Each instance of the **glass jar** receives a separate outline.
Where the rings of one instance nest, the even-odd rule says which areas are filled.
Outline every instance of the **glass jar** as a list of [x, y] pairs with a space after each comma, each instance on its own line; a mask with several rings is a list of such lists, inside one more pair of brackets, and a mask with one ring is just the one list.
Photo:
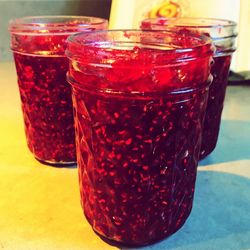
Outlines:
[[229, 70], [231, 62], [232, 55], [235, 50], [235, 40], [237, 36], [236, 29], [236, 23], [232, 21], [227, 20], [203, 18], [184, 18], [168, 19], [164, 18], [148, 19], [142, 21], [141, 29], [166, 30], [172, 29], [176, 31], [186, 32], [190, 31], [208, 35], [213, 41], [216, 48], [216, 52], [214, 56], [214, 63], [211, 70], [213, 76], [213, 80], [209, 90], [209, 94], [203, 131], [200, 159], [204, 158], [212, 152], [215, 148], [217, 143], [219, 132], [224, 101], [228, 79]]
[[27, 142], [30, 151], [34, 154], [35, 158], [44, 163], [58, 166], [75, 164], [76, 160], [75, 140], [73, 118], [73, 114], [71, 94], [71, 90], [66, 80], [66, 73], [68, 69], [68, 60], [65, 54], [66, 40], [68, 36], [80, 31], [103, 29], [107, 28], [107, 21], [103, 19], [92, 17], [68, 16], [40, 16], [35, 17], [26, 17], [14, 20], [10, 22], [11, 41], [11, 48], [13, 51], [17, 74], [22, 106]]
[[172, 32], [164, 32], [128, 30], [118, 31], [97, 31], [71, 36], [68, 41], [68, 47], [66, 53], [70, 60], [68, 80], [72, 87], [74, 114], [76, 130], [77, 160], [79, 168], [80, 191], [83, 210], [87, 219], [97, 233], [109, 239], [129, 245], [144, 245], [161, 239], [174, 233], [183, 225], [190, 213], [192, 206], [198, 159], [200, 150], [202, 126], [207, 100], [209, 81], [210, 67], [213, 51], [210, 40], [205, 36], [193, 34], [189, 35]]

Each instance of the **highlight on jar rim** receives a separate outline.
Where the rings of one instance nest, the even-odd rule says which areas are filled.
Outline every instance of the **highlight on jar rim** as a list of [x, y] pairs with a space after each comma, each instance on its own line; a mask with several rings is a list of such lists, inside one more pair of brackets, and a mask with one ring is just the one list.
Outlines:
[[64, 15], [54, 16], [29, 16], [21, 18], [11, 20], [9, 25], [9, 29], [11, 33], [39, 33], [39, 35], [50, 33], [60, 33], [64, 34], [64, 33], [68, 34], [87, 30], [101, 29], [106, 27], [108, 23], [108, 20], [101, 18], [97, 17], [85, 16], [68, 16]]

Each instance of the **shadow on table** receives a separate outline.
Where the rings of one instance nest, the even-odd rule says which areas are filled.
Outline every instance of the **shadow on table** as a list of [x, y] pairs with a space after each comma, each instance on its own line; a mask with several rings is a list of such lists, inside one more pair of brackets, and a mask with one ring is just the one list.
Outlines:
[[199, 162], [199, 166], [211, 165], [213, 164], [233, 161], [245, 159], [250, 159], [250, 121], [242, 121], [226, 120], [222, 120], [220, 131], [220, 135], [219, 136], [217, 145], [214, 151], [207, 157], [203, 160]]
[[[194, 206], [191, 215], [182, 229], [169, 238], [158, 243], [146, 247], [138, 248], [142, 250], [168, 250], [173, 249], [180, 250], [203, 249], [224, 250], [232, 249], [230, 250], [250, 249], [250, 179], [232, 174], [208, 171], [199, 171], [196, 186]], [[129, 248], [121, 248], [124, 250]]]

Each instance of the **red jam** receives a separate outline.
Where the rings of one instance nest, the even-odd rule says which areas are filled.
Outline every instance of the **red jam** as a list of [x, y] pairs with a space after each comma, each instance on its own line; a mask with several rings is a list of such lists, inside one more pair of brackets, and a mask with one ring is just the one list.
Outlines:
[[202, 138], [202, 143], [200, 157], [201, 159], [204, 158], [212, 152], [215, 148], [217, 143], [219, 132], [224, 101], [226, 90], [228, 80], [228, 76], [231, 60], [231, 54], [226, 56], [214, 57], [214, 63], [212, 66], [211, 73], [213, 76], [213, 80], [210, 86], [209, 90], [209, 94], [208, 101], [205, 118], [204, 122], [204, 126]]
[[[172, 234], [183, 225], [190, 213], [192, 207], [198, 159], [200, 150], [202, 125], [206, 106], [208, 87], [207, 81], [210, 69], [211, 50], [205, 55], [205, 51], [189, 51], [187, 58], [197, 58], [186, 62], [182, 57], [182, 62], [174, 64], [179, 54], [172, 50], [166, 50], [148, 49], [135, 47], [130, 50], [103, 49], [96, 47], [80, 46], [78, 51], [73, 41], [69, 45], [67, 53], [70, 58], [69, 80], [73, 88], [73, 102], [75, 118], [77, 151], [81, 199], [84, 212], [88, 220], [96, 232], [109, 239], [129, 245], [143, 245], [156, 241]], [[170, 60], [167, 64], [166, 59]]]
[[82, 204], [86, 216], [96, 232], [111, 239], [128, 244], [143, 245], [163, 238], [175, 232], [183, 225], [191, 211], [195, 184], [197, 163], [199, 154], [202, 125], [206, 103], [205, 90], [190, 94], [186, 101], [181, 98], [156, 98], [145, 100], [134, 100], [120, 99], [107, 94], [97, 96], [88, 92], [84, 93], [76, 92], [74, 98], [75, 106], [79, 173]]
[[232, 54], [235, 50], [234, 45], [235, 39], [237, 35], [235, 28], [236, 28], [236, 23], [226, 20], [203, 18], [184, 18], [164, 18], [146, 19], [142, 21], [141, 26], [142, 30], [174, 30], [179, 32], [190, 31], [208, 35], [211, 36], [216, 48], [216, 52], [214, 58], [214, 63], [211, 70], [213, 77], [212, 85], [210, 85], [208, 101], [205, 118], [202, 139], [202, 144], [201, 148], [200, 159], [204, 158], [214, 150], [216, 146], [218, 138], [225, 94], [227, 85], [228, 77]]
[[66, 73], [68, 69], [68, 59], [65, 57], [59, 57], [33, 56], [14, 53], [14, 57], [15, 61], [18, 78], [18, 83], [19, 87], [24, 118], [26, 136], [29, 149], [34, 154], [36, 158], [47, 163], [76, 162], [75, 141], [72, 103], [71, 96], [71, 90], [69, 85], [66, 81]]
[[43, 16], [41, 17], [26, 17], [12, 21], [10, 25], [11, 37], [11, 47], [13, 51], [16, 67], [23, 112], [27, 142], [30, 150], [38, 160], [44, 163], [58, 166], [75, 164], [76, 160], [75, 138], [71, 89], [66, 80], [66, 75], [68, 68], [68, 59], [65, 55], [66, 41], [68, 36], [80, 31], [99, 29], [105, 29], [107, 26], [107, 21], [103, 19], [91, 17], [63, 16]]

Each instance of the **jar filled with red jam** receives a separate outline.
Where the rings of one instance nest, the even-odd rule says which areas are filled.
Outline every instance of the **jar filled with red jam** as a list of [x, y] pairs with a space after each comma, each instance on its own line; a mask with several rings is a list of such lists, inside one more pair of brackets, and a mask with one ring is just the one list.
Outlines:
[[54, 165], [70, 165], [76, 163], [75, 137], [73, 119], [73, 112], [71, 94], [71, 90], [66, 80], [66, 73], [68, 69], [68, 60], [65, 55], [66, 41], [68, 36], [80, 31], [100, 29], [105, 29], [107, 26], [107, 21], [99, 18], [90, 17], [68, 16], [44, 16], [42, 17], [27, 17], [11, 21], [10, 25], [11, 39], [11, 48], [13, 51], [17, 74], [22, 106], [27, 142], [30, 151], [34, 154], [35, 158], [44, 163]]
[[212, 152], [215, 148], [217, 143], [219, 132], [224, 101], [228, 79], [228, 75], [231, 62], [232, 55], [235, 50], [235, 40], [237, 35], [236, 30], [236, 23], [232, 21], [226, 20], [203, 18], [179, 18], [173, 19], [158, 18], [154, 19], [147, 19], [142, 22], [141, 29], [158, 30], [167, 30], [172, 29], [178, 32], [191, 32], [189, 31], [206, 34], [212, 39], [217, 51], [214, 56], [214, 62], [211, 71], [213, 78], [212, 84], [210, 85], [208, 101], [205, 118], [202, 139], [202, 143], [200, 155], [200, 159], [204, 158]]
[[70, 60], [68, 80], [72, 87], [74, 114], [76, 130], [77, 160], [79, 168], [80, 191], [83, 210], [87, 219], [97, 233], [111, 240], [128, 245], [144, 245], [164, 238], [176, 232], [184, 223], [191, 212], [201, 140], [201, 134], [208, 93], [210, 69], [213, 51], [210, 38], [201, 35], [170, 32], [138, 31], [125, 31], [97, 31], [78, 34], [69, 38], [66, 53]]

